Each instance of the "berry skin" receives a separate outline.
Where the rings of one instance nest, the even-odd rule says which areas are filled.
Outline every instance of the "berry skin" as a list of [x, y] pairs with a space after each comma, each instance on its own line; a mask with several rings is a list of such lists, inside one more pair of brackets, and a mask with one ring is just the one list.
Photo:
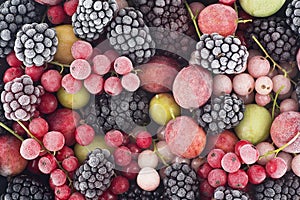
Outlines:
[[208, 175], [211, 170], [213, 170], [213, 168], [207, 163], [203, 163], [205, 164], [201, 165], [197, 171], [197, 174], [200, 178], [207, 179]]
[[59, 161], [62, 161], [67, 158], [71, 156], [74, 156], [74, 152], [73, 149], [67, 146], [65, 146], [60, 150], [58, 151], [56, 155], [56, 159]]
[[75, 193], [72, 193], [68, 200], [85, 200], [85, 198], [82, 194], [78, 192], [73, 192]]
[[62, 149], [65, 144], [65, 140], [64, 136], [61, 132], [55, 131], [50, 131], [45, 134], [43, 138], [43, 143], [46, 149], [50, 151], [58, 151]]
[[137, 162], [133, 160], [132, 160], [130, 164], [123, 167], [121, 171], [123, 176], [129, 179], [130, 180], [135, 180], [140, 170], [140, 169]]
[[[259, 152], [260, 155], [263, 155], [270, 151], [274, 151], [275, 149], [275, 148], [272, 143], [266, 142], [261, 142], [257, 144], [256, 147]], [[267, 156], [264, 156], [257, 161], [257, 163], [261, 165], [265, 165], [267, 162], [273, 158], [274, 158], [275, 154], [271, 154]]]
[[[213, 196], [213, 195], [215, 188], [210, 185], [207, 180], [205, 180], [201, 182], [199, 187], [201, 194], [202, 195], [206, 197], [208, 197], [207, 200], [208, 200], [208, 198]], [[200, 199], [204, 199], [206, 198], [202, 198]]]
[[246, 187], [248, 183], [248, 177], [247, 173], [243, 170], [239, 169], [237, 172], [231, 173], [228, 174], [228, 185], [234, 189], [242, 189]]
[[136, 137], [136, 142], [137, 146], [141, 148], [146, 149], [150, 147], [152, 143], [152, 136], [149, 132], [145, 131], [141, 131], [143, 132], [139, 132]]
[[66, 171], [71, 172], [76, 170], [79, 165], [79, 163], [77, 157], [74, 156], [70, 156], [66, 158], [62, 161], [62, 166]]
[[36, 137], [38, 138], [42, 138], [48, 131], [49, 129], [48, 124], [46, 120], [40, 117], [39, 118], [35, 118], [31, 120], [28, 126], [29, 131]]
[[255, 82], [255, 89], [257, 93], [262, 95], [266, 95], [270, 94], [271, 90], [272, 92], [273, 87], [273, 83], [271, 79], [267, 76], [262, 76], [258, 78], [257, 78]]
[[252, 77], [257, 78], [262, 76], [266, 76], [269, 72], [271, 67], [269, 62], [265, 57], [261, 56], [254, 56], [248, 59], [247, 69], [249, 73]]
[[256, 147], [251, 144], [246, 144], [241, 147], [239, 153], [240, 151], [240, 157], [242, 161], [246, 164], [254, 164], [259, 158], [259, 152], [256, 148]]
[[65, 1], [65, 2], [63, 6], [65, 12], [68, 16], [72, 16], [76, 11], [77, 7], [79, 3], [79, 0], [69, 0]]
[[110, 59], [105, 55], [96, 55], [93, 59], [93, 64], [92, 69], [93, 67], [93, 72], [99, 75], [104, 75], [108, 73], [110, 71], [111, 67], [111, 63], [112, 63]]
[[108, 146], [113, 147], [118, 147], [122, 145], [124, 139], [123, 135], [120, 131], [116, 130], [112, 130], [106, 133], [104, 138], [105, 140], [105, 142]]
[[123, 89], [123, 87], [122, 87], [120, 78], [116, 77], [109, 77], [109, 78], [105, 80], [104, 85], [104, 91], [108, 94], [113, 95], [111, 96], [115, 96], [121, 93]]
[[132, 71], [133, 69], [133, 65], [130, 59], [124, 56], [120, 56], [122, 57], [118, 57], [114, 62], [114, 69], [116, 72], [117, 73], [121, 75], [125, 75]]
[[45, 114], [49, 114], [55, 111], [58, 105], [58, 102], [56, 96], [50, 93], [46, 93], [42, 96], [41, 97], [41, 101], [38, 107], [38, 109], [41, 113]]
[[39, 66], [32, 66], [30, 67], [25, 67], [25, 74], [29, 75], [34, 82], [36, 82], [40, 80], [42, 75], [44, 72], [44, 68], [43, 66], [37, 67]]
[[84, 85], [86, 89], [87, 89], [89, 93], [93, 94], [97, 94], [102, 92], [103, 90], [104, 84], [104, 80], [102, 76], [97, 74], [91, 74], [88, 78], [84, 80]]
[[225, 152], [223, 150], [219, 149], [212, 149], [209, 153], [207, 157], [207, 161], [209, 165], [213, 168], [221, 168], [221, 161], [222, 159], [225, 154]]
[[250, 183], [255, 184], [259, 184], [263, 182], [265, 180], [266, 176], [266, 172], [265, 168], [260, 165], [255, 164], [255, 165], [250, 166], [247, 171], [248, 178]]
[[49, 154], [45, 154], [47, 155], [43, 156], [39, 159], [38, 166], [39, 170], [43, 173], [46, 174], [50, 174], [51, 172], [52, 171], [57, 168], [56, 158], [53, 155]]
[[71, 194], [71, 188], [67, 185], [61, 185], [63, 186], [59, 186], [55, 187], [54, 193], [56, 197], [60, 199], [61, 200], [67, 200]]
[[129, 182], [128, 179], [122, 176], [118, 176], [116, 177], [112, 180], [112, 182], [110, 188], [110, 190], [113, 194], [118, 195], [126, 192], [127, 191], [128, 191], [130, 184], [129, 186]]
[[225, 171], [221, 169], [214, 169], [210, 171], [207, 178], [208, 182], [212, 187], [216, 188], [220, 186], [224, 186], [227, 182], [227, 175]]
[[[26, 132], [20, 124], [16, 122], [15, 121], [12, 125], [12, 127], [14, 131], [15, 132], [19, 135], [22, 136], [26, 135]], [[22, 121], [22, 124], [26, 127], [28, 128], [29, 122], [27, 121]]]
[[17, 68], [22, 66], [22, 62], [19, 60], [17, 58], [14, 51], [11, 52], [11, 53], [6, 56], [6, 60], [9, 66], [12, 67], [17, 67]]
[[63, 186], [61, 185], [65, 184], [67, 178], [65, 172], [60, 169], [57, 169], [53, 170], [50, 174], [50, 178], [52, 182], [53, 185], [56, 186]]
[[74, 59], [83, 59], [87, 60], [92, 54], [93, 53], [93, 49], [92, 45], [88, 42], [80, 40], [79, 40], [75, 42], [74, 42], [71, 48], [71, 52]]
[[64, 88], [67, 93], [74, 94], [78, 92], [82, 87], [82, 81], [75, 79], [71, 74], [67, 74], [65, 75], [64, 75], [61, 81], [61, 84], [63, 88]]
[[66, 17], [66, 13], [64, 11], [63, 7], [60, 5], [54, 5], [56, 6], [52, 6], [48, 8], [47, 13], [48, 20], [53, 24], [57, 25], [63, 23]]
[[19, 67], [10, 67], [12, 68], [8, 68], [5, 72], [3, 76], [3, 82], [6, 83], [11, 81], [16, 78], [21, 77], [24, 73], [24, 71]]
[[41, 149], [41, 147], [39, 143], [35, 140], [32, 138], [28, 138], [23, 141], [20, 148], [20, 153], [23, 158], [27, 160], [32, 160], [38, 157], [40, 153]]
[[80, 145], [85, 146], [89, 145], [94, 139], [95, 135], [95, 133], [94, 129], [90, 126], [86, 124], [84, 124], [77, 127], [74, 134], [75, 134], [75, 139]]
[[138, 164], [140, 168], [150, 167], [151, 168], [156, 168], [158, 165], [158, 161], [159, 163], [158, 157], [154, 151], [148, 149], [143, 151], [138, 155]]
[[231, 173], [237, 172], [240, 168], [241, 167], [241, 163], [238, 157], [235, 153], [229, 152], [225, 154], [222, 159], [221, 162], [222, 167], [226, 172]]
[[113, 194], [110, 190], [106, 190], [99, 198], [98, 200], [118, 200], [118, 199], [117, 195]]
[[49, 92], [56, 92], [60, 89], [61, 85], [61, 83], [62, 75], [56, 70], [49, 70], [45, 72], [44, 72], [41, 77], [41, 83], [45, 90]]
[[233, 78], [233, 90], [234, 90], [236, 94], [243, 96], [249, 95], [254, 90], [255, 84], [254, 78], [250, 75], [246, 73], [242, 73], [237, 75]]
[[137, 159], [139, 154], [141, 153], [142, 149], [135, 143], [130, 143], [126, 145], [130, 150], [132, 154], [132, 158], [135, 159]]
[[[276, 94], [278, 91], [281, 96], [282, 95], [286, 94], [290, 91], [291, 87], [291, 82], [288, 78], [283, 75], [279, 74], [280, 75], [277, 75], [272, 78], [273, 86], [273, 90]], [[279, 92], [280, 88], [282, 90]]]
[[137, 90], [140, 86], [140, 80], [137, 74], [133, 73], [129, 73], [127, 74], [122, 76], [121, 80], [121, 84], [124, 89], [128, 91], [133, 92]]
[[122, 166], [126, 166], [126, 165], [130, 164], [130, 163], [132, 159], [131, 155], [131, 151], [126, 147], [124, 146], [120, 146], [122, 147], [118, 147], [115, 151], [113, 155], [114, 155], [114, 158], [117, 165]]
[[78, 80], [83, 80], [87, 78], [91, 73], [91, 67], [89, 63], [85, 60], [81, 59], [75, 59], [71, 64], [70, 68], [70, 72], [73, 77]]
[[265, 167], [267, 175], [271, 177], [272, 178], [276, 179], [280, 178], [286, 173], [287, 169], [287, 165], [285, 161], [281, 158], [280, 157], [276, 157], [267, 162], [267, 163]]
[[234, 153], [238, 156], [240, 156], [239, 151], [240, 153], [240, 148], [244, 145], [248, 144], [252, 144], [248, 141], [246, 140], [240, 140], [236, 143]]

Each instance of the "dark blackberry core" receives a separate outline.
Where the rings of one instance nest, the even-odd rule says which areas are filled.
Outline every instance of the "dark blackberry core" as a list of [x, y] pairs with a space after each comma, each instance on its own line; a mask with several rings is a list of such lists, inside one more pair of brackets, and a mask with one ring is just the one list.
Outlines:
[[[13, 126], [12, 125], [12, 121], [7, 119], [5, 116], [5, 113], [2, 102], [0, 102], [0, 122], [4, 124], [9, 127]], [[9, 132], [0, 126], [0, 135], [6, 134], [9, 133]], [[4, 89], [4, 83], [1, 79], [0, 81], [0, 91], [3, 91]]]
[[289, 26], [296, 34], [300, 34], [300, 1], [298, 0], [292, 0], [288, 5], [285, 12], [287, 19], [286, 17], [286, 22]]

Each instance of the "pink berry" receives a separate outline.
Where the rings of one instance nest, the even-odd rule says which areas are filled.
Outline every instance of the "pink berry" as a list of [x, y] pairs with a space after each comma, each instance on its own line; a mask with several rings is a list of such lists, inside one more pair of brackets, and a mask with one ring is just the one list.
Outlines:
[[256, 104], [261, 106], [265, 106], [271, 102], [271, 98], [270, 95], [262, 95], [258, 93], [256, 93], [255, 96], [255, 100]]
[[56, 153], [56, 157], [58, 161], [62, 161], [67, 158], [71, 156], [74, 156], [74, 152], [73, 149], [67, 146], [64, 146], [63, 148]]
[[87, 89], [89, 93], [93, 94], [97, 94], [101, 92], [102, 92], [104, 85], [104, 80], [102, 76], [97, 74], [91, 74], [88, 78], [84, 80], [84, 85], [86, 89]]
[[270, 94], [271, 90], [272, 92], [273, 87], [273, 83], [271, 79], [267, 76], [262, 76], [258, 78], [257, 78], [255, 82], [255, 89], [257, 92], [258, 93], [262, 95], [266, 95]]
[[55, 187], [54, 194], [55, 192], [55, 196], [62, 200], [66, 200], [70, 198], [69, 197], [71, 194], [71, 188], [67, 185], [61, 185], [63, 186], [59, 186]]
[[[12, 127], [14, 132], [15, 132], [19, 135], [21, 136], [25, 136], [26, 134], [26, 132], [20, 124], [16, 122], [13, 122]], [[28, 121], [25, 122], [23, 121], [22, 120], [22, 124], [26, 126], [26, 127], [28, 127], [28, 123], [29, 125]], [[25, 124], [26, 122], [26, 125]]]
[[244, 170], [240, 169], [237, 172], [231, 173], [228, 174], [228, 185], [234, 189], [242, 189], [246, 187], [248, 183], [248, 176], [246, 172]]
[[38, 163], [38, 167], [41, 172], [45, 174], [50, 174], [51, 172], [52, 171], [57, 168], [56, 158], [52, 155], [50, 154], [46, 154], [46, 155], [40, 158]]
[[53, 24], [57, 25], [63, 23], [65, 19], [66, 15], [66, 13], [64, 11], [63, 7], [60, 5], [56, 5], [54, 6], [50, 6], [47, 11], [47, 16], [49, 21]]
[[145, 149], [150, 147], [152, 143], [152, 136], [149, 132], [145, 131], [142, 131], [138, 133], [136, 137], [136, 144], [141, 148]]
[[12, 68], [8, 68], [5, 72], [3, 76], [3, 82], [6, 83], [13, 80], [14, 79], [22, 76], [24, 73], [23, 69], [19, 67], [10, 67]]
[[120, 56], [122, 57], [118, 57], [114, 62], [114, 66], [113, 64], [115, 72], [121, 75], [124, 75], [130, 73], [133, 69], [133, 65], [130, 59], [125, 56]]
[[67, 75], [64, 75], [61, 81], [61, 84], [63, 88], [64, 88], [67, 93], [73, 94], [79, 91], [82, 87], [82, 83], [81, 81], [76, 79], [70, 74], [65, 74]]
[[265, 57], [261, 56], [254, 56], [248, 60], [247, 68], [248, 72], [251, 76], [255, 78], [259, 78], [259, 77], [268, 75], [269, 72], [271, 67], [269, 62]]
[[219, 3], [226, 5], [230, 5], [229, 6], [233, 5], [236, 1], [237, 0], [219, 0]]
[[49, 128], [47, 121], [43, 118], [39, 117], [40, 118], [35, 118], [31, 120], [28, 127], [30, 132], [36, 137], [39, 138], [41, 138], [48, 132]]
[[225, 93], [226, 94], [230, 94], [232, 91], [232, 82], [230, 78], [226, 75], [216, 75], [213, 79], [213, 93], [214, 95], [219, 96]]
[[140, 79], [137, 74], [133, 73], [129, 73], [127, 74], [122, 76], [121, 80], [121, 84], [125, 90], [132, 92], [136, 91], [140, 86]]
[[135, 180], [137, 176], [139, 171], [140, 171], [140, 169], [137, 162], [133, 160], [132, 160], [130, 164], [123, 167], [122, 168], [121, 173], [122, 171], [122, 175], [131, 180]]
[[266, 173], [265, 168], [260, 165], [255, 164], [255, 165], [250, 166], [247, 171], [248, 178], [250, 183], [255, 184], [259, 184], [263, 182], [266, 178]]
[[45, 90], [49, 92], [57, 92], [61, 87], [61, 83], [62, 75], [56, 70], [49, 70], [45, 72], [44, 72], [41, 77], [41, 83]]
[[46, 149], [50, 151], [58, 151], [62, 149], [65, 144], [65, 140], [64, 136], [61, 132], [55, 131], [50, 131], [45, 134], [43, 138], [43, 143]]
[[291, 168], [294, 173], [299, 177], [300, 177], [300, 155], [296, 155], [292, 160], [291, 164]]
[[87, 78], [91, 73], [91, 67], [89, 63], [85, 60], [81, 59], [75, 59], [71, 64], [70, 68], [70, 72], [73, 77], [78, 80], [83, 80]]
[[[273, 90], [275, 93], [279, 92], [280, 96], [281, 95], [286, 94], [290, 91], [291, 87], [291, 83], [289, 79], [283, 75], [279, 74], [280, 75], [277, 75], [272, 78], [273, 86]], [[279, 91], [281, 89], [280, 93]]]
[[65, 12], [68, 16], [72, 16], [76, 11], [77, 7], [79, 3], [79, 0], [67, 0], [63, 5], [64, 10]]
[[221, 169], [214, 169], [210, 171], [207, 178], [208, 182], [212, 187], [217, 188], [217, 187], [226, 185], [227, 181], [227, 175], [225, 171]]
[[116, 130], [112, 130], [106, 133], [104, 138], [107, 145], [111, 147], [118, 147], [122, 145], [124, 139], [123, 135], [120, 131]]
[[[204, 199], [208, 200], [211, 200], [212, 195], [213, 196], [215, 189], [215, 188], [211, 186], [207, 180], [205, 180], [201, 182], [199, 186], [200, 191], [201, 199], [206, 200]], [[203, 197], [208, 197], [206, 198]]]
[[115, 96], [121, 93], [123, 88], [122, 89], [121, 80], [117, 77], [109, 77], [109, 78], [105, 80], [104, 85], [104, 91], [108, 94], [113, 95], [111, 96]]
[[242, 140], [238, 141], [235, 145], [235, 150], [234, 151], [237, 156], [240, 156], [239, 151], [240, 153], [240, 148], [244, 145], [248, 144], [252, 144], [248, 141], [246, 140]]
[[261, 142], [257, 144], [256, 147], [259, 152], [259, 154], [263, 157], [261, 158], [256, 162], [261, 165], [265, 165], [267, 162], [273, 158], [274, 158], [275, 154], [274, 153], [267, 155], [269, 156], [263, 156], [265, 155], [269, 152], [274, 151], [275, 149], [275, 148], [271, 143], [267, 142]]
[[114, 154], [114, 158], [117, 165], [121, 166], [125, 166], [129, 164], [130, 164], [130, 163], [132, 159], [131, 155], [131, 151], [126, 147], [124, 146], [120, 146], [122, 147], [118, 147], [115, 151]]
[[239, 95], [245, 96], [250, 94], [254, 89], [255, 84], [253, 83], [255, 82], [253, 77], [246, 73], [242, 73], [237, 75], [233, 78], [233, 90]]
[[293, 157], [291, 154], [283, 151], [281, 151], [277, 156], [281, 158], [286, 162], [287, 166], [287, 171], [290, 171], [291, 169], [291, 165]]
[[254, 164], [259, 158], [259, 152], [255, 147], [254, 145], [250, 144], [246, 144], [241, 147], [239, 151], [240, 157], [245, 164]]
[[93, 141], [95, 136], [95, 132], [93, 128], [90, 125], [84, 124], [77, 127], [74, 133], [75, 135], [75, 139], [79, 145], [86, 146], [88, 145]]
[[34, 139], [32, 138], [28, 138], [23, 141], [20, 148], [20, 153], [23, 158], [27, 160], [32, 160], [38, 157], [40, 153], [41, 149], [41, 147], [39, 143]]
[[280, 157], [277, 157], [273, 158], [269, 161], [267, 163], [265, 167], [266, 169], [266, 173], [272, 178], [276, 179], [280, 178], [286, 173], [287, 169], [287, 165], [285, 161], [281, 158]]
[[189, 5], [191, 9], [193, 14], [196, 15], [200, 13], [205, 7], [202, 3], [198, 2], [193, 2], [189, 4]]
[[116, 195], [122, 194], [126, 192], [127, 191], [128, 191], [130, 185], [128, 179], [122, 176], [118, 176], [114, 178], [113, 179], [110, 187], [110, 191]]
[[138, 164], [140, 168], [148, 167], [155, 168], [159, 165], [158, 164], [159, 160], [157, 155], [154, 151], [147, 149], [145, 150], [143, 150], [138, 156]]
[[107, 74], [110, 70], [111, 69], [111, 65], [112, 61], [105, 55], [96, 55], [93, 59], [93, 72], [99, 75], [103, 75]]
[[107, 50], [109, 51], [105, 51], [104, 54], [104, 55], [108, 57], [111, 62], [113, 62], [119, 57], [121, 56], [114, 50]]
[[62, 161], [62, 166], [66, 171], [71, 172], [75, 170], [76, 170], [79, 165], [79, 163], [77, 157], [73, 156], [70, 156], [66, 158]]
[[71, 52], [74, 59], [84, 59], [86, 60], [92, 55], [93, 49], [92, 45], [88, 42], [80, 40], [74, 42], [71, 48]]
[[45, 114], [49, 114], [55, 111], [57, 107], [58, 103], [58, 102], [55, 95], [46, 92], [42, 97], [41, 95], [41, 101], [38, 107], [38, 109], [41, 113]]
[[207, 179], [209, 173], [213, 168], [207, 163], [203, 163], [205, 164], [201, 165], [197, 171], [197, 175], [201, 178], [203, 179]]
[[50, 179], [52, 180], [52, 184], [56, 186], [60, 186], [64, 184], [65, 184], [67, 177], [65, 173], [60, 169], [57, 169], [53, 170], [50, 174]]
[[139, 155], [142, 151], [142, 149], [135, 143], [131, 143], [127, 144], [127, 146], [131, 152], [133, 154], [131, 155], [133, 159], [137, 159]]
[[283, 99], [285, 100], [281, 101], [280, 106], [280, 112], [283, 113], [281, 112], [296, 111], [297, 113], [299, 106], [296, 100], [289, 98], [287, 99]]
[[30, 76], [32, 80], [36, 82], [40, 80], [42, 75], [44, 71], [44, 67], [42, 66], [33, 66], [29, 67], [25, 67], [25, 74], [26, 74]]
[[146, 167], [141, 169], [137, 177], [137, 183], [140, 188], [146, 191], [154, 191], [159, 185], [160, 181], [160, 177], [157, 171], [154, 169], [150, 167]]
[[17, 67], [17, 68], [22, 66], [23, 63], [19, 60], [18, 59], [16, 56], [14, 51], [13, 51], [6, 56], [6, 60], [9, 66], [12, 67]]
[[223, 150], [219, 149], [212, 149], [207, 156], [207, 161], [209, 165], [213, 168], [221, 168], [221, 161], [223, 157], [225, 154], [225, 152]]
[[241, 165], [241, 163], [238, 157], [235, 153], [229, 152], [227, 153], [223, 156], [223, 157], [221, 161], [221, 165], [224, 170], [229, 173], [233, 173], [238, 171], [240, 169]]

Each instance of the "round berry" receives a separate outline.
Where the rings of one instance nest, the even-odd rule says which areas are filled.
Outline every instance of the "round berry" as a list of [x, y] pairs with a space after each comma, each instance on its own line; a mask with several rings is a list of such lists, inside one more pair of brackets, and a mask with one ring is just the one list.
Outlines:
[[52, 182], [52, 184], [56, 186], [60, 186], [64, 184], [65, 184], [67, 177], [63, 170], [59, 169], [57, 169], [53, 170], [50, 174], [50, 178]]
[[114, 154], [114, 158], [117, 165], [121, 166], [125, 166], [129, 164], [130, 164], [130, 163], [132, 159], [131, 155], [131, 151], [126, 147], [124, 146], [120, 146], [122, 147], [118, 147], [115, 151]]
[[152, 143], [152, 136], [149, 132], [145, 131], [142, 131], [138, 133], [136, 137], [136, 143], [140, 148], [144, 148], [145, 149], [150, 147]]
[[45, 72], [44, 72], [41, 77], [41, 83], [45, 90], [49, 92], [57, 92], [61, 87], [61, 83], [62, 75], [56, 70], [49, 70]]
[[115, 96], [121, 93], [123, 88], [121, 84], [121, 82], [120, 78], [116, 77], [109, 77], [109, 78], [105, 80], [104, 85], [104, 90], [107, 94], [111, 94], [109, 95]]
[[133, 70], [133, 65], [130, 59], [124, 56], [122, 56], [115, 59], [114, 64], [114, 68], [115, 72], [121, 75], [123, 75], [127, 74]]
[[110, 187], [110, 191], [116, 195], [122, 194], [126, 192], [127, 191], [128, 191], [130, 185], [128, 179], [122, 176], [118, 176], [114, 178], [113, 179]]
[[48, 132], [49, 128], [47, 121], [43, 118], [39, 117], [40, 118], [35, 118], [30, 121], [28, 128], [29, 130], [35, 137], [40, 138], [41, 138]]
[[93, 64], [92, 69], [93, 67], [93, 72], [99, 75], [104, 75], [108, 73], [110, 71], [111, 67], [111, 63], [112, 63], [110, 59], [105, 55], [96, 55], [93, 59]]
[[102, 92], [104, 85], [104, 80], [102, 76], [97, 74], [91, 74], [88, 78], [84, 80], [84, 85], [86, 89], [87, 89], [89, 93], [93, 94], [97, 94], [101, 92]]
[[90, 125], [84, 124], [77, 127], [74, 133], [75, 135], [75, 139], [79, 145], [86, 146], [93, 142], [95, 136], [95, 132], [93, 128]]
[[91, 73], [91, 67], [89, 63], [86, 60], [82, 59], [76, 59], [71, 63], [70, 70], [71, 75], [76, 79], [81, 80], [83, 80], [87, 78]]
[[43, 143], [46, 149], [50, 151], [58, 151], [62, 149], [65, 144], [65, 140], [64, 136], [61, 132], [55, 131], [50, 131], [45, 134], [43, 138]]
[[160, 182], [160, 177], [157, 171], [154, 169], [150, 167], [146, 167], [141, 169], [137, 177], [137, 183], [139, 187], [146, 191], [153, 191], [159, 186]]
[[120, 131], [116, 130], [112, 130], [106, 133], [104, 138], [107, 145], [111, 147], [118, 147], [122, 145], [124, 139], [123, 135]]
[[79, 92], [82, 87], [82, 83], [81, 81], [76, 79], [70, 74], [65, 74], [67, 75], [64, 75], [61, 81], [61, 84], [63, 88], [64, 88], [67, 93], [74, 94], [78, 92]]
[[79, 40], [75, 42], [74, 42], [71, 48], [71, 52], [74, 59], [86, 59], [86, 60], [91, 56], [93, 52], [93, 48], [91, 44], [88, 42], [80, 40]]
[[20, 153], [23, 158], [27, 160], [32, 160], [38, 157], [40, 153], [41, 149], [41, 147], [39, 143], [34, 139], [32, 138], [28, 138], [23, 141], [20, 148]]
[[129, 73], [127, 74], [122, 76], [121, 80], [121, 84], [125, 90], [132, 92], [136, 91], [140, 86], [140, 79], [137, 74], [133, 73]]

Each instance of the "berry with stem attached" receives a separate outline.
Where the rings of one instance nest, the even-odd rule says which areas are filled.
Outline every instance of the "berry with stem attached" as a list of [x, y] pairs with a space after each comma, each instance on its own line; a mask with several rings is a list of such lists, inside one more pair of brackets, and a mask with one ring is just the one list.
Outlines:
[[31, 138], [28, 138], [23, 141], [20, 148], [20, 152], [21, 156], [27, 160], [32, 160], [38, 157], [40, 153], [41, 149], [41, 147], [39, 143], [35, 140]]

